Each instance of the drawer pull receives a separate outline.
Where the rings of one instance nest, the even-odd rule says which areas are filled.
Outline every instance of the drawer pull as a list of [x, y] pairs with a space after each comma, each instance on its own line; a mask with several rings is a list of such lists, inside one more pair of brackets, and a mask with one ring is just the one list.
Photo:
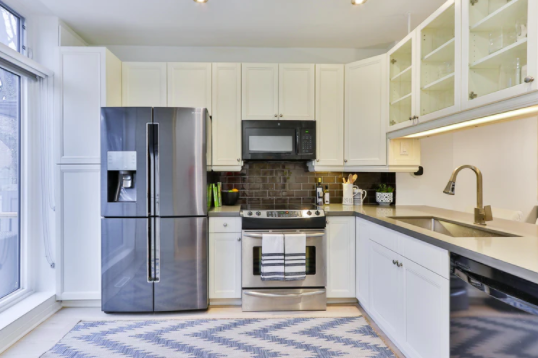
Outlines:
[[223, 223], [223, 226], [226, 227], [229, 225], [227, 223]]

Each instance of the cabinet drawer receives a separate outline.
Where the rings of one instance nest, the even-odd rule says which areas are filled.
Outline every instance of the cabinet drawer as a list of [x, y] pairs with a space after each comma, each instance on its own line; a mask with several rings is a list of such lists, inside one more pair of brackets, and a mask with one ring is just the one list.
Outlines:
[[449, 278], [449, 255], [448, 251], [403, 234], [394, 233], [399, 236], [399, 253], [406, 258], [443, 277], [447, 279]]
[[383, 227], [379, 225], [374, 224], [369, 226], [369, 238], [375, 242], [391, 250], [399, 253], [398, 246], [398, 237], [396, 232], [392, 230]]
[[220, 218], [210, 217], [209, 220], [209, 232], [213, 232], [230, 233], [234, 232], [235, 233], [241, 232], [241, 218], [224, 217]]

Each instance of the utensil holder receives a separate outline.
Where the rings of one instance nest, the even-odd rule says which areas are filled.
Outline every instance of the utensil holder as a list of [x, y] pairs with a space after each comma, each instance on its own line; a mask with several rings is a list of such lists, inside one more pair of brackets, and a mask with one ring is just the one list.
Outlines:
[[343, 186], [343, 197], [342, 204], [344, 205], [353, 206], [354, 204], [354, 196], [353, 189], [355, 188], [359, 189], [356, 185], [350, 184], [342, 184]]

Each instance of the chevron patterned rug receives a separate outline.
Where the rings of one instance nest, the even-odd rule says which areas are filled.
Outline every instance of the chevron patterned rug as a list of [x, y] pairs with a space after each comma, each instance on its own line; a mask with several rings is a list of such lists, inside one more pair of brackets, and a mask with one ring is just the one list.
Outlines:
[[232, 357], [331, 357], [376, 358], [395, 357], [363, 317], [348, 317], [344, 318], [289, 318], [267, 319], [208, 319], [186, 320], [116, 321], [79, 322], [59, 343], [41, 357], [47, 358], [70, 357], [70, 358], [113, 357], [157, 358], [166, 357], [200, 357], [209, 358]]

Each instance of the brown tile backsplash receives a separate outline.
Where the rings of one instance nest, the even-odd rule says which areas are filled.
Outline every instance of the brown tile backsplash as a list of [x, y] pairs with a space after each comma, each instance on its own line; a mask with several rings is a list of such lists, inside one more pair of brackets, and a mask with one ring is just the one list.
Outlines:
[[[223, 190], [229, 190], [235, 188], [240, 189], [240, 197], [239, 204], [259, 204], [263, 205], [282, 204], [310, 204], [315, 203], [315, 188], [318, 178], [322, 178], [323, 187], [328, 184], [331, 199], [331, 203], [342, 203], [342, 178], [347, 176], [351, 173], [333, 172], [309, 172], [305, 162], [246, 162], [240, 172], [225, 172], [215, 173], [215, 180], [222, 182]], [[376, 203], [375, 194], [378, 185], [383, 183], [395, 187], [395, 173], [357, 173], [358, 178], [355, 183], [359, 188], [367, 190], [368, 194], [365, 203], [370, 204]]]

